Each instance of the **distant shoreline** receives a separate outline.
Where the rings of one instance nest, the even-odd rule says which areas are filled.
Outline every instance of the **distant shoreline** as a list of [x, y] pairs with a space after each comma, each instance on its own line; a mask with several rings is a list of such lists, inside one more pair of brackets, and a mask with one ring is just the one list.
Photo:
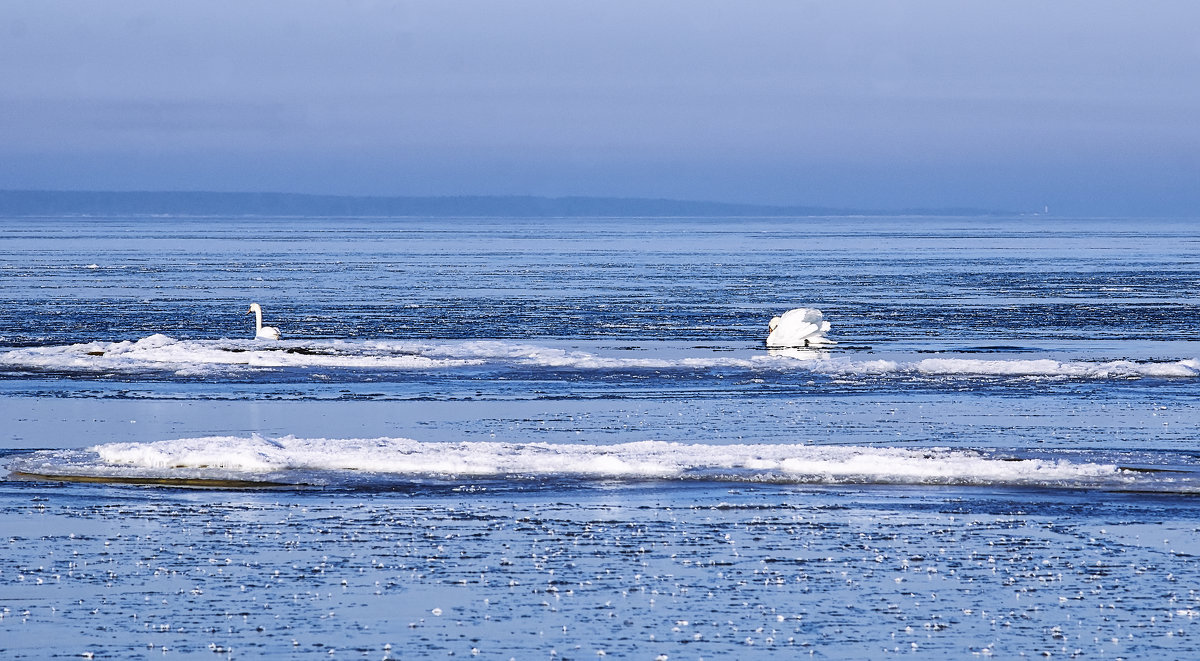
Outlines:
[[602, 217], [702, 217], [881, 216], [990, 216], [1023, 215], [1016, 212], [963, 208], [878, 210], [804, 206], [782, 206], [644, 198], [501, 196], [446, 196], [404, 197], [316, 195], [287, 193], [175, 192], [0, 190], [0, 217], [57, 216], [109, 216], [118, 215], [160, 217], [254, 216], [259, 217], [484, 217], [507, 218]]

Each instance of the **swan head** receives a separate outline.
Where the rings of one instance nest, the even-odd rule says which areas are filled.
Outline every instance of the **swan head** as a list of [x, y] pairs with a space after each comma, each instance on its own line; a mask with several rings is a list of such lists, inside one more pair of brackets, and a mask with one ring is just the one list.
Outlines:
[[261, 314], [262, 310], [260, 304], [256, 303], [251, 303], [248, 310], [247, 314], [251, 314], [256, 313]]

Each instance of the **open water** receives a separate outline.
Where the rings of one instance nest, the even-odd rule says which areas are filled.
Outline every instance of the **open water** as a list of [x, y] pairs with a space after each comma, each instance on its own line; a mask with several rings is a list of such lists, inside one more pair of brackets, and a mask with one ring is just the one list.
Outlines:
[[[5, 658], [668, 658], [1195, 658], [1200, 655], [1200, 228], [1192, 220], [914, 217], [723, 219], [429, 219], [45, 218], [4, 220], [0, 251], [0, 653]], [[767, 351], [767, 320], [795, 306], [821, 308], [837, 344], [817, 350]], [[260, 302], [282, 341], [255, 341], [250, 303]]]

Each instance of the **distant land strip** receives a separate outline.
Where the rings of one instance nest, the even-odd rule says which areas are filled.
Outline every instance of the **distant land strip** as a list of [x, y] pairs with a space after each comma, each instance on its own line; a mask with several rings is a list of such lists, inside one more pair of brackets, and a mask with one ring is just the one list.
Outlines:
[[782, 206], [643, 198], [500, 196], [443, 196], [405, 197], [314, 195], [296, 193], [87, 191], [0, 190], [0, 217], [55, 216], [236, 216], [282, 217], [703, 217], [874, 216], [930, 215], [941, 216], [986, 216], [1014, 214], [1005, 212], [963, 208], [877, 210], [803, 206]]

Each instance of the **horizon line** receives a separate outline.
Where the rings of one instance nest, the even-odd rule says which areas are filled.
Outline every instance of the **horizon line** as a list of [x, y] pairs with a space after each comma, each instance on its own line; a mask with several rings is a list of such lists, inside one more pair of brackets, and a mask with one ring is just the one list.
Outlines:
[[547, 196], [524, 194], [481, 195], [477, 194], [436, 195], [352, 195], [264, 191], [21, 189], [0, 189], [0, 217], [57, 215], [80, 216], [98, 215], [177, 216], [235, 215], [239, 216], [390, 217], [426, 216], [445, 217], [608, 217], [631, 216], [678, 217], [896, 216], [1046, 216], [1046, 211], [1015, 211], [956, 206], [883, 209], [794, 204], [773, 204], [646, 197], [587, 195]]

